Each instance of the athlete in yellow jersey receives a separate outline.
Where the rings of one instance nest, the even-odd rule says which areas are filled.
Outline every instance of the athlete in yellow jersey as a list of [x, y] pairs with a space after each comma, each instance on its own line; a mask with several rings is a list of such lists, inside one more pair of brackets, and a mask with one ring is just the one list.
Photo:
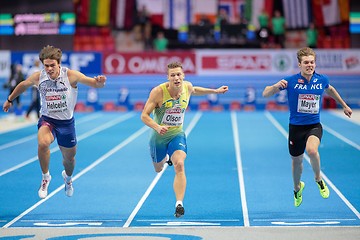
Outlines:
[[[155, 170], [157, 172], [161, 172], [166, 161], [174, 164], [175, 176], [173, 186], [176, 198], [175, 211], [175, 216], [180, 217], [184, 215], [183, 201], [186, 188], [186, 179], [184, 163], [187, 153], [186, 137], [183, 128], [184, 117], [191, 95], [195, 95], [218, 94], [228, 92], [228, 86], [222, 86], [217, 89], [213, 89], [194, 86], [189, 82], [184, 80], [185, 75], [181, 63], [174, 62], [167, 65], [168, 82], [163, 83], [153, 89], [152, 90], [141, 115], [142, 121], [154, 130], [150, 139], [150, 151]], [[153, 120], [150, 115], [152, 112], [154, 116]]]

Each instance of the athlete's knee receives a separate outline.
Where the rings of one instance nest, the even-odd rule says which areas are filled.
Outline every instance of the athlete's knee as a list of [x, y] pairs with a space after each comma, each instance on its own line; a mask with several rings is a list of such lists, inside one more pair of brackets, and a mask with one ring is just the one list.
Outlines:
[[63, 158], [63, 161], [66, 163], [74, 163], [75, 161], [75, 157], [71, 157], [69, 158]]
[[38, 139], [38, 148], [42, 150], [44, 150], [48, 149], [51, 143], [52, 142], [44, 138], [40, 139]]
[[174, 163], [174, 168], [177, 173], [184, 172], [185, 170], [184, 160], [179, 160]]
[[315, 147], [308, 147], [306, 151], [307, 151], [307, 153], [311, 159], [312, 158], [317, 157], [318, 153], [318, 149]]

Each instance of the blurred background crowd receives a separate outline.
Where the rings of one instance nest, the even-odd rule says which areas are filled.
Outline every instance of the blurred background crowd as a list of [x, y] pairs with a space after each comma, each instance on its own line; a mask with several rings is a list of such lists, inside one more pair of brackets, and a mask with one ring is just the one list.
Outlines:
[[[175, 60], [183, 62], [184, 70], [193, 83], [211, 87], [223, 84], [229, 85], [231, 91], [220, 98], [197, 98], [189, 105], [193, 109], [248, 109], [283, 109], [286, 104], [286, 96], [278, 96], [274, 99], [266, 100], [259, 94], [266, 85], [286, 75], [298, 71], [295, 53], [296, 49], [307, 46], [317, 49], [317, 66], [322, 73], [332, 75], [332, 82], [343, 95], [345, 100], [353, 107], [360, 107], [360, 82], [357, 77], [360, 71], [360, 1], [356, 0], [50, 0], [13, 0], [1, 2], [0, 15], [0, 81], [3, 87], [0, 91], [0, 98], [4, 100], [15, 85], [39, 67], [36, 62], [39, 50], [48, 44], [61, 48], [64, 53], [62, 65], [82, 72], [88, 75], [104, 74], [108, 76], [107, 87], [101, 91], [85, 88], [79, 89], [78, 111], [97, 110], [125, 110], [130, 109], [141, 110], [151, 88], [164, 79], [166, 63]], [[16, 100], [14, 105], [19, 107], [20, 114], [28, 115], [30, 111], [38, 110], [36, 89], [25, 96]], [[324, 100], [325, 107], [337, 107], [328, 99]]]
[[[59, 0], [47, 1], [35, 0], [31, 1], [15, 0], [2, 4], [1, 9], [2, 15], [20, 13], [69, 13], [60, 15], [60, 23], [68, 24], [69, 32], [63, 36], [55, 38], [48, 37], [57, 41], [61, 48], [65, 50], [86, 51], [158, 51], [200, 48], [295, 48], [306, 45], [321, 48], [349, 48], [358, 46], [358, 42], [351, 38], [350, 25], [351, 21], [350, 14], [352, 5], [359, 5], [356, 1], [344, 0], [178, 0]], [[25, 40], [30, 40], [17, 24], [15, 34], [23, 37], [17, 39], [5, 34], [0, 42], [1, 49], [22, 50], [39, 49], [34, 38], [27, 44], [20, 44]], [[28, 8], [27, 12], [21, 11]], [[4, 21], [1, 25], [4, 29]]]

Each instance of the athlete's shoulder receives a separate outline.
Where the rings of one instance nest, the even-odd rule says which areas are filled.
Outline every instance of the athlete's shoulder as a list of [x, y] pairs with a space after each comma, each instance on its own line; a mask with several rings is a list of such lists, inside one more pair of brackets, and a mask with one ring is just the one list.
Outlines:
[[299, 73], [291, 75], [290, 75], [283, 78], [285, 80], [289, 82], [293, 81], [294, 80], [299, 80], [297, 79], [301, 78], [301, 74]]
[[155, 89], [153, 90], [158, 91], [163, 92], [167, 87], [168, 82], [164, 82], [162, 83], [161, 83], [152, 89]]
[[62, 73], [73, 72], [76, 70], [70, 70], [69, 68], [65, 67], [60, 67], [60, 72]]
[[189, 81], [185, 80], [183, 81], [184, 85], [190, 87], [188, 86], [193, 86], [193, 84]]
[[187, 91], [191, 93], [193, 92], [193, 88], [194, 88], [192, 83], [189, 81], [184, 80], [183, 85], [186, 89], [187, 87]]
[[316, 72], [314, 72], [313, 76], [319, 79], [328, 79], [329, 77], [327, 75], [318, 73]]
[[163, 88], [166, 86], [165, 83], [161, 83], [163, 84], [160, 84], [152, 88], [151, 91], [153, 93], [157, 93], [155, 94], [161, 93], [163, 92]]

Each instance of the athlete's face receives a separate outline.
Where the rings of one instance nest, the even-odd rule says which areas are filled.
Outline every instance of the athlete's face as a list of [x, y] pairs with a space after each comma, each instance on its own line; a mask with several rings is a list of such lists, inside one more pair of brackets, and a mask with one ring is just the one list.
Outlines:
[[300, 63], [299, 64], [300, 70], [302, 75], [304, 76], [308, 76], [313, 74], [315, 70], [316, 65], [315, 62], [315, 57], [313, 56], [303, 56]]
[[59, 76], [60, 70], [60, 66], [56, 60], [50, 59], [44, 59], [43, 64], [46, 71], [46, 72], [51, 79], [55, 79]]
[[183, 71], [181, 67], [177, 67], [179, 68], [168, 69], [168, 77], [169, 83], [171, 88], [180, 89], [182, 88], [182, 85], [184, 77], [185, 76]]

